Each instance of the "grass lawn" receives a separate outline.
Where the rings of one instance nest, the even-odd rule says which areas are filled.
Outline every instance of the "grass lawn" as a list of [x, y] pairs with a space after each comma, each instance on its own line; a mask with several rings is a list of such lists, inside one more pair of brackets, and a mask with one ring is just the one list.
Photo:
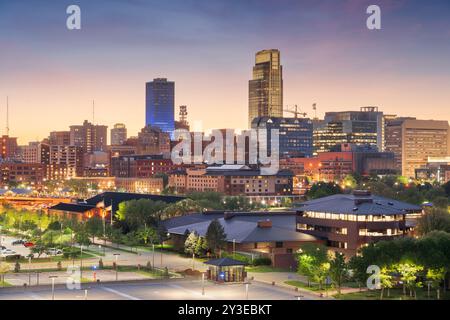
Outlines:
[[[345, 294], [340, 295], [339, 298], [336, 294], [334, 297], [338, 299], [345, 300], [380, 300], [380, 290], [371, 290], [369, 291], [357, 292]], [[403, 294], [403, 290], [399, 288], [395, 288], [390, 290], [390, 297], [387, 297], [387, 290], [385, 290], [383, 300], [415, 300], [416, 298], [409, 296], [409, 292], [406, 296]], [[436, 299], [436, 291], [431, 290], [430, 294], [430, 298], [428, 298], [427, 290], [421, 289], [417, 289], [417, 300], [432, 300]], [[441, 288], [441, 300], [450, 300], [450, 292], [448, 291], [444, 294]]]
[[0, 288], [5, 287], [10, 287], [13, 286], [9, 283], [5, 281], [3, 282], [4, 281], [0, 281]]
[[248, 272], [262, 273], [271, 272], [287, 272], [291, 271], [289, 269], [281, 268], [275, 268], [270, 266], [262, 265], [260, 266], [246, 266], [245, 269]]
[[[72, 258], [64, 258], [63, 255], [57, 255], [59, 256], [54, 256], [42, 258], [35, 258], [31, 260], [32, 264], [36, 263], [57, 262], [62, 261], [60, 262], [67, 261], [72, 261]], [[88, 259], [99, 256], [94, 253], [88, 250], [83, 250], [83, 259]], [[29, 263], [27, 258], [22, 258], [18, 260], [19, 262], [20, 263], [24, 265]], [[17, 262], [15, 261], [17, 260], [12, 260], [7, 262], [13, 263]], [[80, 255], [75, 259], [76, 261], [80, 259]]]
[[324, 289], [320, 289], [318, 284], [311, 284], [309, 287], [307, 284], [297, 280], [289, 280], [283, 282], [286, 284], [300, 288], [305, 289], [316, 292], [325, 292], [325, 287], [329, 290], [333, 289], [332, 288], [332, 286], [330, 285], [325, 286], [324, 284], [322, 287]]

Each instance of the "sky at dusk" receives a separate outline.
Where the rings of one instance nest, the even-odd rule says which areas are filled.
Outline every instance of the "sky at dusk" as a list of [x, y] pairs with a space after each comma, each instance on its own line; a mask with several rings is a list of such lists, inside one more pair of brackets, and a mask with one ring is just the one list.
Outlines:
[[[129, 135], [136, 135], [145, 122], [145, 82], [161, 76], [175, 82], [175, 106], [187, 105], [190, 123], [202, 121], [204, 129], [219, 128], [245, 128], [247, 124], [248, 100], [248, 85], [256, 51], [274, 48], [280, 49], [284, 75], [284, 105], [297, 104], [312, 117], [312, 104], [317, 103], [319, 117], [326, 111], [358, 110], [360, 106], [379, 106], [385, 113], [429, 119], [450, 120], [450, 1], [446, 0], [367, 0], [128, 0], [57, 0], [0, 0], [0, 132], [5, 134], [6, 95], [10, 101], [10, 135], [19, 137], [20, 144], [47, 137], [52, 130], [67, 130], [69, 125], [82, 123], [84, 119], [92, 120], [92, 99], [96, 102], [95, 122], [111, 126], [119, 121], [127, 124]], [[366, 7], [374, 3], [381, 7], [382, 30], [368, 30], [366, 26]], [[81, 7], [82, 30], [66, 29], [66, 7], [74, 3]]]

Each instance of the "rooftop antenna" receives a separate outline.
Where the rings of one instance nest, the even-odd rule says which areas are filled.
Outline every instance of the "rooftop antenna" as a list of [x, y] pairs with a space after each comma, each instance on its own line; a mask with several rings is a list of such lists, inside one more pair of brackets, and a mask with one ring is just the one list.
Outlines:
[[93, 100], [92, 107], [92, 123], [95, 124], [95, 100]]
[[7, 102], [6, 119], [6, 135], [9, 136], [9, 97], [7, 96], [6, 102]]

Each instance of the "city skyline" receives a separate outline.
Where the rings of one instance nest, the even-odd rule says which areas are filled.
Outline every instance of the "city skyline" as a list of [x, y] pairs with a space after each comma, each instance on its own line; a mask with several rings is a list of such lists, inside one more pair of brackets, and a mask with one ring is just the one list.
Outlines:
[[274, 1], [253, 2], [210, 2], [172, 1], [168, 3], [150, 2], [96, 2], [78, 1], [82, 11], [82, 30], [69, 32], [65, 27], [67, 0], [57, 4], [40, 0], [40, 6], [0, 2], [0, 45], [3, 57], [0, 62], [0, 130], [5, 133], [6, 95], [10, 101], [10, 135], [19, 138], [20, 145], [47, 137], [50, 131], [63, 130], [92, 117], [92, 99], [96, 104], [95, 122], [112, 128], [114, 123], [125, 123], [131, 136], [136, 135], [142, 127], [145, 116], [145, 83], [159, 77], [165, 77], [176, 83], [175, 106], [188, 105], [190, 124], [202, 120], [204, 130], [215, 128], [247, 128], [248, 85], [256, 51], [274, 48], [281, 50], [284, 73], [284, 107], [298, 104], [302, 110], [313, 116], [312, 104], [317, 103], [320, 118], [327, 111], [358, 110], [360, 106], [376, 105], [386, 114], [395, 114], [423, 119], [450, 119], [450, 111], [448, 107], [450, 81], [448, 56], [450, 52], [450, 23], [446, 17], [450, 4], [445, 1], [436, 1], [432, 6], [416, 1], [378, 1], [382, 11], [382, 30], [370, 31], [365, 27], [367, 1], [348, 1], [338, 4], [327, 1], [283, 1], [283, 7]]

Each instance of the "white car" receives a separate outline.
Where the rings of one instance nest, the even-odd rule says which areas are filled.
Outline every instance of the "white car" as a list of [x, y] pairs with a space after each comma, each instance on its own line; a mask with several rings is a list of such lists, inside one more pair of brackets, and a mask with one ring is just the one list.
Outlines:
[[49, 249], [46, 253], [48, 255], [53, 255], [51, 256], [58, 255], [59, 255], [63, 253], [62, 250], [54, 248]]
[[2, 252], [0, 253], [5, 254], [16, 254], [16, 252], [10, 249], [4, 249], [0, 251]]

